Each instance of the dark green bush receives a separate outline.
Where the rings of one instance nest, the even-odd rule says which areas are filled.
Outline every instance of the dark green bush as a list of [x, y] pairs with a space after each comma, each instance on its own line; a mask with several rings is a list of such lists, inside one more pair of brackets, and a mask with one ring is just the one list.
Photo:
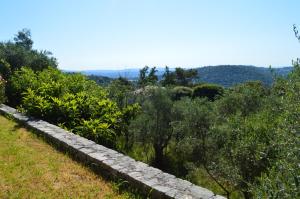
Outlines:
[[40, 87], [40, 82], [42, 85], [43, 81], [42, 80], [40, 81], [38, 80], [37, 75], [33, 70], [27, 67], [22, 67], [21, 69], [14, 72], [8, 80], [7, 85], [6, 91], [8, 99], [8, 104], [15, 107], [21, 104], [23, 94], [26, 90], [30, 88], [34, 90], [38, 88], [39, 85]]
[[22, 106], [25, 110], [27, 114], [40, 118], [41, 118], [53, 123], [58, 124], [79, 134], [100, 144], [103, 144], [110, 147], [116, 147], [116, 141], [119, 131], [120, 121], [122, 114], [116, 105], [116, 104], [107, 99], [101, 99], [91, 96], [85, 92], [74, 94], [67, 93], [60, 98], [54, 97], [42, 96], [42, 94], [33, 91], [29, 89], [24, 96]]
[[193, 90], [193, 96], [194, 98], [199, 97], [205, 97], [212, 101], [215, 100], [218, 96], [222, 95], [224, 91], [223, 87], [213, 84], [201, 84], [203, 85], [196, 86]]
[[264, 100], [263, 99], [269, 95], [269, 93], [268, 89], [264, 87], [262, 83], [258, 81], [252, 81], [246, 83], [237, 85], [229, 90], [228, 89], [225, 93], [224, 91], [222, 98], [216, 101], [216, 103], [220, 117], [228, 117], [229, 115], [238, 114], [236, 113], [243, 115], [241, 116], [246, 116], [252, 113], [259, 111], [259, 110], [262, 106], [264, 102]]
[[116, 143], [117, 145], [116, 139], [118, 135], [116, 133], [111, 127], [111, 124], [107, 123], [102, 123], [104, 122], [100, 120], [102, 119], [91, 119], [87, 120], [83, 120], [81, 126], [76, 127], [75, 130], [78, 134], [88, 139], [93, 140], [97, 143], [99, 143], [112, 148], [116, 148]]
[[178, 87], [174, 87], [171, 91], [172, 99], [175, 100], [179, 100], [184, 97], [192, 97], [193, 90], [191, 88], [182, 86], [176, 86]]
[[3, 80], [0, 74], [0, 104], [4, 102], [5, 100], [5, 83], [4, 78]]
[[0, 75], [1, 75], [3, 79], [7, 80], [9, 76], [10, 76], [12, 71], [11, 72], [11, 68], [10, 64], [3, 59], [0, 59]]

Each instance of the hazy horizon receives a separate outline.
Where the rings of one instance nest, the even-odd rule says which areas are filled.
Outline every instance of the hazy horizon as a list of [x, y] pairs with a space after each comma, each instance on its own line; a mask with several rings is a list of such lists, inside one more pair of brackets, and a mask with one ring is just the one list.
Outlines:
[[[97, 70], [106, 71], [114, 71], [125, 70], [129, 70], [140, 69], [144, 67], [145, 66], [141, 66], [133, 67], [135, 66], [129, 67], [111, 67], [109, 68], [104, 66], [104, 67], [98, 69], [94, 67], [92, 68], [94, 69], [90, 69], [87, 67], [82, 68], [84, 69], [66, 69], [58, 68], [65, 71], [73, 71], [77, 72], [84, 71], [99, 71]], [[222, 64], [218, 65], [207, 65], [203, 66], [187, 67], [182, 67], [180, 68], [188, 69], [206, 67], [211, 67], [228, 65], [231, 66], [249, 66], [258, 67], [269, 68], [269, 66], [257, 66], [253, 65], [237, 64]], [[288, 65], [284, 66], [270, 66], [273, 68], [281, 68], [292, 67], [292, 65]], [[165, 69], [165, 66], [148, 66], [151, 67], [155, 67], [158, 69]], [[171, 69], [174, 69], [178, 66], [171, 67], [173, 66], [167, 66]], [[180, 67], [179, 65], [178, 67]]]

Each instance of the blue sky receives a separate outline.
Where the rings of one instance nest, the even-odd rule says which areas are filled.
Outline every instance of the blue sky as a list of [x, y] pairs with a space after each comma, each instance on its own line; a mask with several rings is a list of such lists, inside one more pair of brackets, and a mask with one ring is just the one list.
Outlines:
[[35, 49], [46, 49], [52, 52], [59, 62], [59, 68], [76, 70], [89, 69], [115, 69], [148, 66], [195, 67], [206, 65], [231, 64], [242, 64], [262, 66], [284, 66], [291, 65], [291, 60], [300, 57], [300, 43], [295, 39], [292, 27], [293, 23], [300, 25], [300, 0], [295, 0], [84, 0], [0, 0], [0, 25], [1, 23], [0, 41], [11, 39], [16, 32], [24, 27], [31, 30]]

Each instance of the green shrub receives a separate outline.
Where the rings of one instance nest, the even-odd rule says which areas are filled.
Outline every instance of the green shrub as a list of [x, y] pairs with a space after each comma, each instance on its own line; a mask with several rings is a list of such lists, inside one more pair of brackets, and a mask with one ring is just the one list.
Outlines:
[[60, 98], [44, 95], [38, 91], [35, 91], [28, 89], [23, 98], [22, 107], [25, 111], [28, 114], [62, 126], [75, 132], [87, 138], [95, 141], [100, 144], [103, 144], [110, 147], [115, 147], [117, 136], [120, 133], [119, 128], [122, 114], [119, 110], [115, 103], [107, 99], [101, 99], [91, 96], [85, 92], [75, 93], [77, 94], [66, 93]]
[[14, 72], [10, 79], [9, 86], [11, 96], [19, 99], [10, 98], [11, 102], [22, 107], [23, 110], [29, 115], [46, 120], [52, 123], [57, 124], [99, 143], [111, 147], [116, 147], [117, 139], [125, 125], [127, 125], [126, 116], [118, 107], [116, 103], [107, 98], [107, 94], [105, 90], [99, 86], [93, 81], [87, 80], [85, 76], [78, 74], [65, 74], [56, 69], [50, 68], [39, 72], [35, 72], [31, 69], [23, 67], [21, 70]]
[[21, 104], [22, 99], [22, 95], [26, 90], [30, 88], [34, 89], [36, 88], [38, 84], [37, 77], [34, 71], [26, 67], [24, 67], [19, 70], [14, 72], [10, 78], [7, 83], [7, 87], [6, 91], [8, 99], [8, 104], [15, 107], [16, 106]]
[[108, 147], [112, 148], [116, 148], [116, 144], [117, 144], [116, 140], [117, 136], [116, 132], [112, 129], [110, 124], [106, 123], [104, 123], [99, 119], [91, 119], [89, 120], [83, 120], [81, 126], [76, 127], [75, 130], [78, 134], [88, 139], [93, 140], [97, 143], [102, 144]]
[[3, 79], [7, 80], [8, 78], [11, 74], [11, 68], [10, 64], [3, 59], [0, 59], [0, 75], [1, 75]]
[[0, 74], [0, 104], [4, 102], [5, 100], [5, 83], [4, 78], [3, 80]]
[[[234, 114], [241, 114], [241, 116], [246, 116], [250, 114], [254, 113], [260, 110], [264, 104], [264, 100], [269, 94], [268, 89], [264, 87], [262, 83], [258, 81], [252, 81], [243, 84], [237, 85], [223, 93], [223, 97], [216, 101], [216, 104], [218, 108], [219, 115], [224, 118]], [[277, 103], [272, 100], [272, 103]]]
[[211, 84], [201, 84], [203, 85], [196, 86], [193, 90], [193, 96], [194, 98], [199, 97], [205, 97], [212, 101], [216, 99], [216, 97], [222, 95], [224, 91], [223, 87], [217, 85]]
[[171, 91], [172, 99], [175, 100], [179, 100], [184, 97], [192, 97], [193, 90], [191, 88], [182, 86], [176, 86], [178, 87], [174, 87]]

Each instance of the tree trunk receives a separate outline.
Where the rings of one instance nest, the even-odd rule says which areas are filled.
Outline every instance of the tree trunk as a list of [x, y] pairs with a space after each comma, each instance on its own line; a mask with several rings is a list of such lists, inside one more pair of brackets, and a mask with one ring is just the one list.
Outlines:
[[159, 146], [154, 146], [155, 155], [154, 160], [154, 166], [160, 169], [164, 169], [163, 160], [164, 160], [163, 147]]
[[128, 151], [126, 152], [130, 151], [131, 147], [132, 149], [132, 144], [130, 142], [129, 136], [129, 132], [127, 132], [129, 131], [125, 132], [125, 151]]

